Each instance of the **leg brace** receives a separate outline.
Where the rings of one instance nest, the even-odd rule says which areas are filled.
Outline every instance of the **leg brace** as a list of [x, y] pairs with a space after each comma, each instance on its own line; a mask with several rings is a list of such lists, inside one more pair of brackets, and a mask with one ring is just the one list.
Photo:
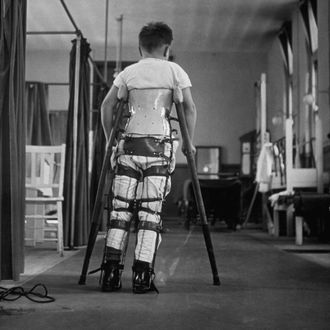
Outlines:
[[119, 162], [116, 171], [115, 177], [113, 181], [113, 208], [110, 219], [109, 228], [106, 239], [105, 258], [109, 260], [114, 260], [118, 258], [118, 254], [120, 255], [120, 259], [123, 259], [127, 246], [128, 237], [131, 220], [133, 212], [133, 205], [135, 201], [137, 185], [141, 175], [138, 171], [126, 165]]
[[[171, 161], [173, 157], [173, 142], [171, 138], [160, 139], [153, 137], [126, 137], [121, 141], [119, 150], [125, 153], [118, 157], [118, 165], [115, 178], [113, 184], [113, 211], [111, 212], [110, 229], [107, 236], [107, 246], [118, 250], [124, 252], [127, 242], [129, 229], [133, 211], [130, 207], [136, 198], [138, 200], [139, 210], [138, 214], [140, 222], [138, 227], [137, 242], [135, 252], [135, 259], [153, 263], [155, 254], [161, 239], [159, 234], [161, 225], [160, 213], [163, 201], [169, 191], [170, 185], [170, 171]], [[141, 175], [143, 179], [140, 184], [142, 187], [137, 197], [137, 189]], [[147, 226], [143, 223], [152, 223]]]
[[137, 241], [135, 251], [135, 260], [145, 261], [149, 263], [153, 266], [155, 255], [161, 241], [161, 237], [160, 233], [162, 225], [160, 214], [165, 197], [169, 191], [170, 185], [170, 179], [168, 165], [158, 165], [147, 168], [143, 173], [143, 184], [139, 203], [138, 214], [140, 222], [138, 228]]

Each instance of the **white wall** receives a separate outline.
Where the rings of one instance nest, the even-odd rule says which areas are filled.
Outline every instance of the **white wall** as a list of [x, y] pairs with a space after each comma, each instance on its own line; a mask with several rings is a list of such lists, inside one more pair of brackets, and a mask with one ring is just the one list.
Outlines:
[[260, 78], [260, 74], [266, 69], [266, 58], [263, 54], [249, 53], [179, 53], [174, 55], [176, 56], [176, 62], [182, 66], [188, 73], [191, 79], [193, 87], [192, 90], [198, 113], [196, 132], [194, 141], [196, 145], [219, 145], [223, 147], [223, 163], [240, 163], [240, 152], [239, 137], [255, 128], [255, 114], [254, 83]]
[[266, 92], [267, 96], [267, 127], [270, 132], [271, 141], [277, 141], [285, 135], [285, 117], [286, 108], [284, 95], [285, 89], [285, 75], [284, 64], [281, 51], [279, 42], [275, 40], [269, 52], [267, 60]]

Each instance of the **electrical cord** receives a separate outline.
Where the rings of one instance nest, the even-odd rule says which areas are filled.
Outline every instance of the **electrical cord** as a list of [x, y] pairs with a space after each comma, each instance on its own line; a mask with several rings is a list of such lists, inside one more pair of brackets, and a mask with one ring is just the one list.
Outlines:
[[[18, 286], [7, 289], [3, 287], [0, 287], [0, 301], [15, 301], [24, 296], [25, 297], [31, 301], [38, 303], [47, 303], [54, 302], [55, 300], [56, 299], [48, 295], [48, 291], [45, 285], [38, 283], [33, 288], [28, 291], [25, 291], [24, 287]], [[38, 289], [39, 287], [39, 291], [38, 293]]]

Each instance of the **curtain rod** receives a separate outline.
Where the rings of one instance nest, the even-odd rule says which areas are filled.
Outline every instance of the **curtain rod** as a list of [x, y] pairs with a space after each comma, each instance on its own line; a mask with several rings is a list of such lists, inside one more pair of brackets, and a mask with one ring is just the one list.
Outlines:
[[[69, 18], [76, 30], [77, 35], [81, 35], [83, 38], [83, 35], [81, 31], [78, 27], [73, 18], [73, 17], [70, 12], [64, 1], [65, 0], [60, 0], [61, 3]], [[89, 58], [92, 63], [96, 73], [105, 85], [109, 87], [108, 83], [107, 82], [104, 78], [104, 77], [99, 70], [90, 54], [89, 57]]]
[[[62, 113], [68, 112], [68, 109], [49, 109], [48, 112], [51, 113], [61, 112]], [[90, 109], [89, 112], [92, 113], [98, 113], [100, 112], [99, 109]]]
[[26, 34], [29, 35], [54, 35], [71, 34], [77, 34], [77, 32], [75, 31], [27, 31]]
[[[67, 86], [70, 84], [67, 82], [50, 82], [34, 81], [26, 81], [26, 83], [32, 84], [37, 83], [41, 83], [46, 85], [59, 86]], [[103, 83], [90, 83], [90, 85], [94, 86], [103, 85]]]
[[[69, 10], [64, 1], [65, 0], [60, 0], [61, 3], [69, 18], [73, 25], [76, 30], [75, 32], [69, 32], [71, 33], [82, 36], [83, 38], [83, 35], [81, 31], [78, 27], [73, 18]], [[107, 82], [97, 67], [91, 55], [89, 55], [89, 58], [94, 68], [96, 73], [105, 85], [109, 87], [108, 83]], [[33, 34], [39, 34], [39, 33], [38, 31], [31, 31], [26, 33]], [[45, 31], [49, 33], [46, 34], [55, 34], [54, 32], [50, 31]], [[61, 34], [64, 34], [70, 31], [62, 31], [65, 32]], [[51, 85], [57, 85], [55, 84], [48, 84]], [[45, 34], [45, 33], [40, 33], [41, 34]], [[58, 83], [56, 84], [60, 84], [62, 83]]]

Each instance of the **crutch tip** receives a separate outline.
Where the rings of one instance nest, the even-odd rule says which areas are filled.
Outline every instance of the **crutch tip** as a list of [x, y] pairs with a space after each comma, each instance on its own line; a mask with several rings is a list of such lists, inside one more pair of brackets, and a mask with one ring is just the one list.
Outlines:
[[213, 281], [213, 285], [220, 286], [221, 284], [219, 277], [220, 276], [214, 276]]
[[86, 276], [85, 275], [81, 275], [81, 276], [78, 283], [80, 285], [85, 285], [86, 283]]

